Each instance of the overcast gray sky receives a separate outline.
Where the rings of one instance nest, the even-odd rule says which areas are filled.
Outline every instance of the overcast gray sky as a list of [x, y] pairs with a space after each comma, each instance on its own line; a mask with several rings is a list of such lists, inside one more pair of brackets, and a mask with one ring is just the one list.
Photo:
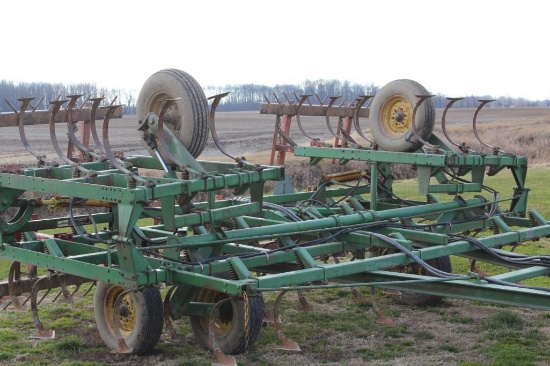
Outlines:
[[150, 75], [163, 68], [179, 68], [191, 74], [202, 86], [251, 83], [271, 85], [299, 83], [307, 79], [336, 79], [382, 86], [397, 78], [415, 79], [431, 92], [455, 96], [480, 95], [522, 97], [533, 99], [550, 99], [549, 44], [550, 2], [530, 0], [392, 1], [301, 1], [297, 0], [257, 1], [181, 1], [169, 0], [153, 1], [105, 0], [83, 1], [59, 0], [3, 0], [1, 7], [0, 33], [4, 42], [0, 56], [0, 79], [25, 82], [95, 83], [100, 86], [138, 91]]

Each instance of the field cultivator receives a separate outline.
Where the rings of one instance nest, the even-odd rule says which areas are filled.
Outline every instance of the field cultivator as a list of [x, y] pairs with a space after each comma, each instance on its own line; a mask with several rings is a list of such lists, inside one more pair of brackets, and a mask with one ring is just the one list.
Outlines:
[[[140, 92], [136, 125], [151, 156], [123, 156], [114, 153], [109, 142], [109, 122], [120, 115], [121, 107], [96, 98], [81, 102], [79, 94], [52, 103], [49, 110], [36, 110], [28, 97], [11, 113], [0, 114], [0, 126], [18, 126], [23, 145], [37, 160], [37, 167], [0, 173], [0, 208], [4, 214], [1, 224], [0, 257], [13, 261], [6, 281], [0, 283], [0, 299], [4, 308], [24, 310], [29, 300], [37, 330], [33, 336], [51, 338], [55, 334], [44, 327], [38, 316], [39, 293], [56, 289], [67, 300], [76, 293], [94, 291], [95, 320], [102, 339], [113, 352], [142, 354], [154, 348], [165, 328], [174, 340], [180, 339], [171, 323], [187, 315], [198, 343], [214, 352], [219, 363], [235, 364], [233, 356], [245, 352], [258, 337], [266, 316], [273, 321], [284, 350], [299, 350], [299, 346], [285, 337], [279, 318], [279, 305], [287, 291], [298, 291], [300, 301], [306, 308], [305, 290], [348, 287], [358, 300], [365, 301], [358, 288], [385, 288], [397, 302], [414, 305], [437, 303], [444, 296], [550, 310], [550, 291], [518, 283], [550, 273], [550, 256], [526, 256], [509, 249], [550, 235], [550, 225], [540, 213], [527, 209], [527, 159], [482, 142], [489, 152], [477, 152], [452, 140], [444, 124], [447, 111], [457, 99], [450, 99], [441, 126], [449, 144], [434, 134], [435, 110], [427, 90], [411, 80], [397, 80], [386, 85], [374, 96], [359, 96], [348, 104], [332, 97], [313, 105], [310, 95], [261, 104], [261, 113], [276, 115], [271, 165], [256, 165], [225, 151], [215, 131], [215, 110], [223, 95], [214, 96], [210, 106], [197, 81], [182, 71], [170, 69], [157, 72], [148, 79]], [[328, 159], [343, 165], [351, 161], [364, 162], [364, 169], [322, 177], [313, 191], [264, 195], [265, 182], [285, 179], [284, 155], [291, 152], [316, 164]], [[417, 170], [419, 191], [425, 199], [398, 198], [393, 189], [393, 164], [409, 164]], [[32, 149], [24, 134], [26, 125], [48, 123], [57, 159], [50, 159]], [[330, 144], [308, 134], [299, 117], [306, 115], [323, 117], [336, 143]], [[510, 172], [515, 186], [507, 197], [483, 184], [485, 175], [492, 176], [505, 170]], [[219, 149], [235, 161], [230, 163], [197, 160], [206, 143], [209, 129]], [[460, 275], [451, 271], [450, 255], [470, 258], [471, 270]], [[43, 206], [67, 207], [67, 214], [61, 217], [36, 218], [36, 210]], [[57, 123], [67, 124], [70, 147], [64, 153], [54, 136]], [[293, 116], [311, 145], [299, 147], [289, 135]], [[475, 265], [482, 260], [505, 269], [496, 275], [483, 274]], [[273, 310], [266, 308], [262, 294], [279, 291]], [[372, 137], [367, 136], [358, 121], [368, 118]], [[473, 118], [474, 135], [479, 138], [475, 117], [488, 101], [482, 101]], [[216, 192], [231, 188], [234, 198], [220, 198]], [[370, 301], [381, 321], [389, 322], [377, 308], [374, 295]], [[103, 120], [101, 140], [97, 131], [96, 120]], [[80, 139], [75, 135], [77, 121], [83, 125]], [[331, 118], [339, 120], [334, 130]], [[90, 132], [95, 146], [90, 147]], [[55, 234], [43, 234], [55, 228]]]

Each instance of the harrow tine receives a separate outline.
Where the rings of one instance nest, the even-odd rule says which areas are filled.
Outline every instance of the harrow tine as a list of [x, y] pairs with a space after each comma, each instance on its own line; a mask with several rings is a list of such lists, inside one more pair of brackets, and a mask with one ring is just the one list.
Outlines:
[[207, 98], [209, 99], [213, 99], [210, 110], [210, 117], [209, 124], [211, 135], [216, 146], [223, 154], [232, 159], [238, 164], [242, 165], [245, 164], [249, 164], [244, 157], [235, 157], [226, 151], [220, 141], [216, 131], [215, 122], [215, 112], [219, 104], [220, 100], [229, 94], [229, 92], [224, 93], [220, 94]]
[[13, 304], [15, 312], [26, 312], [27, 308], [21, 304], [17, 296], [17, 292], [14, 281], [20, 281], [20, 262], [15, 261], [11, 265], [9, 270], [8, 279], [8, 287], [11, 300], [10, 303]]
[[462, 97], [458, 98], [447, 98], [449, 102], [447, 104], [443, 113], [441, 122], [442, 124], [442, 130], [445, 136], [450, 143], [455, 146], [459, 148], [463, 153], [473, 152], [465, 143], [459, 144], [453, 141], [448, 133], [446, 129], [446, 116], [447, 112], [455, 102], [456, 102], [465, 98]]
[[359, 111], [367, 101], [368, 101], [375, 96], [372, 95], [368, 95], [364, 96], [360, 96], [357, 100], [358, 102], [355, 108], [354, 113], [354, 126], [356, 130], [357, 133], [363, 138], [369, 142], [370, 142], [371, 146], [375, 145], [374, 144], [374, 140], [365, 136], [360, 127], [359, 122]]
[[371, 301], [373, 310], [378, 317], [379, 318], [378, 323], [381, 324], [392, 326], [396, 324], [390, 319], [385, 316], [378, 306], [376, 300], [376, 289], [373, 287], [371, 287]]
[[92, 282], [88, 289], [85, 292], [82, 296], [83, 297], [87, 296], [95, 286], [96, 284], [95, 280], [94, 282]]
[[350, 287], [351, 292], [354, 297], [354, 301], [356, 302], [363, 303], [369, 303], [368, 299], [361, 295], [357, 289], [356, 287]]
[[[70, 108], [67, 113], [71, 113], [68, 117], [67, 119], [68, 135], [70, 142], [75, 147], [80, 151], [81, 151], [82, 155], [85, 159], [94, 158], [99, 160], [103, 157], [92, 150], [82, 144], [78, 139], [75, 134], [76, 130], [76, 123], [72, 121], [72, 118], [68, 118], [72, 115], [72, 108]], [[75, 101], [83, 95], [70, 95], [68, 96], [71, 100], [75, 99]]]
[[313, 311], [313, 308], [308, 302], [304, 295], [302, 290], [297, 290], [298, 299], [302, 307], [302, 309], [300, 310], [307, 311]]
[[[80, 97], [82, 97], [82, 94], [78, 95], [68, 95], [69, 101], [68, 105], [66, 109], [66, 115], [67, 125], [74, 125], [73, 118], [72, 119], [73, 113], [73, 108], [77, 107], [77, 102]], [[71, 129], [69, 127], [69, 140], [67, 150], [67, 158], [71, 160], [72, 160], [75, 146], [70, 138], [70, 131]]]
[[285, 132], [279, 126], [278, 131], [279, 135], [291, 146], [293, 147], [297, 146], [297, 143]]
[[104, 119], [102, 133], [103, 131], [103, 146], [105, 150], [105, 154], [113, 166], [127, 176], [130, 181], [134, 182], [138, 181], [147, 185], [153, 183], [146, 180], [135, 173], [131, 171], [118, 159], [114, 155], [110, 146], [108, 134], [109, 124], [110, 120], [113, 115], [115, 111], [120, 105], [111, 104], [111, 105], [99, 108], [107, 109]]
[[42, 155], [36, 152], [30, 145], [26, 137], [25, 131], [24, 116], [25, 112], [31, 101], [36, 98], [22, 98], [17, 100], [21, 101], [21, 106], [19, 111], [15, 110], [11, 104], [6, 100], [8, 104], [18, 115], [18, 119], [19, 135], [25, 149], [32, 155], [37, 158], [39, 165], [51, 165], [55, 166], [58, 164], [48, 161], [45, 155]]
[[90, 118], [91, 128], [92, 137], [96, 146], [102, 153], [105, 160], [107, 154], [103, 145], [99, 138], [97, 133], [96, 120], [96, 114], [97, 110], [101, 103], [104, 99], [104, 97], [97, 98], [93, 98], [89, 99], [92, 103], [91, 114]]
[[45, 97], [44, 94], [34, 106], [31, 104], [29, 104], [29, 105], [33, 111], [37, 111], [36, 110], [40, 104], [40, 103], [44, 101]]
[[73, 300], [73, 298], [70, 292], [67, 287], [65, 279], [63, 276], [60, 276], [59, 278], [60, 288], [61, 286], [61, 291], [66, 302], [72, 302]]
[[37, 303], [39, 306], [42, 302], [51, 291], [51, 288], [48, 288], [46, 292]]
[[343, 107], [346, 103], [348, 99], [348, 96], [345, 96], [345, 97], [341, 103], [340, 103], [339, 107]]
[[[4, 100], [13, 111], [13, 112], [18, 113], [20, 112], [10, 103], [8, 99], [4, 98], [3, 98]], [[27, 99], [30, 99], [31, 101], [36, 98], [20, 98], [22, 99], [17, 99], [19, 100], [22, 102], [23, 102]], [[23, 106], [21, 106], [23, 113], [26, 109], [26, 106], [21, 105]], [[29, 103], [30, 105], [30, 102]]]
[[284, 290], [278, 295], [273, 310], [273, 315], [274, 325], [278, 336], [282, 346], [276, 347], [281, 350], [291, 351], [295, 351], [300, 352], [301, 350], [297, 343], [288, 339], [282, 330], [281, 325], [279, 318], [279, 307], [282, 299], [287, 292], [288, 291]]
[[318, 94], [315, 94], [315, 96], [317, 100], [318, 101], [320, 106], [323, 106], [326, 101], [328, 97], [329, 96], [325, 96], [325, 97], [321, 102], [320, 96], [319, 98]]
[[294, 103], [295, 102], [291, 100], [286, 93], [287, 92], [283, 92], [283, 96], [284, 96], [286, 100], [289, 105], [293, 105]]
[[[74, 176], [77, 177], [77, 171], [81, 172], [85, 174], [89, 177], [97, 176], [97, 172], [85, 168], [80, 165], [72, 160], [66, 155], [62, 151], [57, 140], [55, 129], [56, 116], [60, 109], [62, 105], [69, 100], [60, 100], [51, 102], [52, 108], [50, 116], [50, 136], [55, 151], [60, 159], [72, 167]], [[69, 102], [67, 109], [68, 119], [72, 119], [72, 114], [71, 110], [76, 102], [76, 98], [73, 97]], [[72, 144], [69, 144], [68, 150], [72, 150]]]
[[283, 104], [275, 93], [273, 93], [273, 95], [278, 104]]
[[41, 283], [48, 278], [46, 277], [42, 277], [35, 282], [32, 288], [31, 295], [31, 308], [33, 320], [37, 331], [30, 336], [30, 338], [39, 339], [55, 339], [55, 331], [51, 330], [47, 332], [40, 320], [38, 314], [38, 308], [37, 295], [41, 288]]
[[482, 145], [487, 147], [493, 150], [493, 155], [497, 155], [500, 153], [506, 153], [498, 147], [490, 145], [484, 142], [480, 137], [477, 131], [477, 117], [481, 109], [487, 104], [496, 100], [485, 99], [481, 99], [479, 100], [480, 104], [476, 110], [476, 111], [473, 118], [473, 128], [474, 134], [477, 139]]
[[438, 147], [429, 143], [422, 138], [417, 130], [415, 122], [416, 112], [417, 114], [418, 109], [423, 102], [428, 99], [433, 97], [435, 95], [416, 95], [419, 99], [415, 106], [413, 110], [412, 123], [412, 129], [414, 134], [427, 150], [433, 151], [437, 151]]
[[71, 297], [74, 297], [76, 293], [77, 293], [81, 286], [80, 284], [79, 284], [75, 286], [75, 288], [70, 294]]
[[164, 319], [166, 330], [170, 337], [170, 342], [179, 345], [188, 345], [187, 341], [185, 337], [180, 337], [175, 330], [171, 321], [170, 314], [169, 306], [172, 295], [177, 286], [172, 286], [167, 292], [163, 304], [163, 309]]
[[[339, 100], [340, 96], [331, 96], [330, 99], [327, 109], [325, 117], [326, 117], [326, 125], [329, 131], [336, 139], [340, 139], [340, 138], [333, 130], [330, 124], [330, 113], [331, 109], [335, 103], [338, 98]], [[340, 124], [340, 119], [339, 122]]]
[[311, 103], [309, 103], [309, 97], [312, 95], [301, 95], [301, 97], [298, 101], [298, 105], [296, 109], [296, 118], [299, 129], [303, 135], [311, 140], [316, 140], [316, 139], [308, 135], [303, 127], [301, 123], [300, 116], [300, 111], [304, 102], [307, 101], [311, 106]]

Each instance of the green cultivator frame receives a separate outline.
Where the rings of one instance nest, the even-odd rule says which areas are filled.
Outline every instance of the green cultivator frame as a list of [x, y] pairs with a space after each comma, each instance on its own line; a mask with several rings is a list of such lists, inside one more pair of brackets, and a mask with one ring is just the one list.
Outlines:
[[[109, 142], [109, 123], [120, 115], [120, 105], [104, 105], [100, 97], [79, 104], [79, 94], [52, 103], [48, 111], [35, 110], [30, 99], [21, 99], [19, 109], [0, 115], [0, 126], [18, 126], [24, 147], [37, 158], [38, 166], [17, 172], [0, 172], [0, 210], [6, 213], [1, 223], [0, 257], [13, 260], [7, 281], [0, 283], [0, 299], [4, 308], [22, 310], [29, 299], [37, 331], [33, 336], [48, 339], [55, 335], [43, 326], [38, 316], [39, 293], [58, 288], [68, 299], [81, 287], [94, 291], [94, 309], [98, 331], [112, 352], [143, 354], [155, 347], [165, 326], [175, 341], [178, 337], [171, 322], [187, 315], [199, 344], [214, 351], [219, 363], [234, 364], [231, 354], [240, 354], [253, 345], [267, 316], [273, 320], [284, 349], [299, 350], [298, 345], [284, 337], [277, 313], [280, 302], [286, 291], [297, 290], [304, 305], [303, 290], [347, 286], [359, 299], [358, 287], [387, 288], [395, 300], [407, 304], [430, 304], [445, 296], [550, 310], [549, 289], [529, 287], [518, 282], [550, 273], [550, 256], [525, 256], [504, 248], [550, 235], [550, 226], [542, 215], [527, 208], [527, 158], [506, 153], [479, 140], [490, 152], [479, 153], [452, 141], [445, 127], [445, 115], [456, 99], [451, 99], [443, 115], [442, 126], [450, 145], [433, 134], [435, 110], [426, 90], [416, 82], [401, 79], [388, 84], [375, 96], [361, 96], [348, 104], [336, 105], [336, 96], [313, 105], [308, 95], [261, 105], [261, 113], [276, 115], [271, 166], [256, 165], [230, 155], [219, 142], [214, 123], [216, 106], [224, 95], [214, 96], [210, 108], [200, 86], [190, 75], [178, 70], [162, 70], [148, 78], [138, 98], [138, 126], [151, 156], [124, 157], [114, 153]], [[284, 153], [309, 158], [312, 164], [331, 160], [344, 165], [350, 161], [364, 162], [364, 169], [321, 178], [313, 192], [264, 195], [265, 182], [284, 180]], [[426, 200], [398, 198], [393, 189], [392, 164], [409, 164], [417, 170], [419, 191]], [[33, 150], [25, 136], [25, 125], [49, 123], [57, 162]], [[332, 146], [308, 135], [300, 115], [323, 116], [336, 142]], [[484, 184], [484, 176], [511, 171], [515, 187], [506, 198]], [[209, 130], [221, 151], [235, 161], [228, 163], [196, 160], [204, 148]], [[449, 258], [452, 254], [470, 258], [473, 270], [463, 274], [452, 273]], [[36, 218], [36, 210], [44, 205], [66, 207], [68, 215], [56, 218]], [[289, 135], [291, 119], [295, 116], [301, 132], [312, 141], [310, 146], [298, 146]], [[488, 276], [475, 269], [479, 260], [510, 269], [501, 275]], [[67, 124], [70, 147], [65, 155], [54, 134], [58, 123]], [[77, 121], [89, 126], [96, 148], [74, 134]], [[272, 313], [264, 305], [262, 293], [280, 291]], [[360, 128], [359, 119], [369, 117], [372, 139]], [[220, 199], [216, 194], [221, 189], [232, 189], [235, 198]], [[45, 235], [44, 230], [67, 228], [67, 234]], [[472, 121], [476, 138], [476, 115], [488, 101], [482, 101]], [[103, 120], [101, 139], [97, 133], [96, 120]], [[331, 117], [339, 120], [335, 131], [330, 124]], [[350, 126], [354, 125], [359, 136], [353, 139]], [[39, 275], [37, 269], [48, 270], [47, 275]], [[364, 138], [367, 148], [356, 141]]]

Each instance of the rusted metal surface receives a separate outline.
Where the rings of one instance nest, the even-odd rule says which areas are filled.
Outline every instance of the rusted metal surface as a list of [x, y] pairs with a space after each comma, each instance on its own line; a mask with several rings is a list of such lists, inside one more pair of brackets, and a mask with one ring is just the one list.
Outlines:
[[[299, 110], [300, 115], [307, 116], [318, 116], [323, 117], [328, 115], [330, 117], [354, 117], [355, 108], [346, 106], [338, 106], [330, 108], [328, 106], [312, 105], [303, 105]], [[262, 103], [260, 107], [260, 114], [288, 115], [295, 116], [298, 110], [298, 106], [294, 105], [273, 103]], [[357, 116], [363, 118], [369, 118], [369, 110], [366, 108], [362, 108], [357, 111]]]
[[[30, 114], [25, 115], [24, 122], [25, 125], [50, 124], [50, 118], [51, 112], [48, 110], [38, 110]], [[71, 121], [74, 122], [91, 120], [91, 114], [92, 108], [88, 107], [82, 107], [80, 108], [73, 108], [71, 116]], [[7, 113], [0, 113], [0, 127], [18, 126], [18, 115], [15, 113], [9, 112]], [[67, 122], [67, 109], [61, 108], [55, 119], [55, 123]], [[122, 118], [122, 106], [117, 106], [111, 118]], [[106, 111], [99, 110], [95, 115], [95, 119], [103, 119], [106, 115]]]

